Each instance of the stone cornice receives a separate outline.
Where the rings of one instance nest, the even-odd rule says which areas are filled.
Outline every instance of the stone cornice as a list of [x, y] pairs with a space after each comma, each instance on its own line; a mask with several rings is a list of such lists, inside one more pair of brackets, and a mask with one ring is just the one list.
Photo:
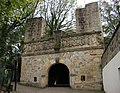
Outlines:
[[[71, 49], [73, 48], [69, 49], [71, 48], [65, 49], [61, 49], [59, 53], [69, 52], [82, 51], [90, 50], [103, 49], [103, 47], [101, 46], [93, 46], [91, 47], [87, 47], [79, 48], [75, 48]], [[42, 51], [34, 53], [32, 53], [22, 54], [22, 57], [29, 56], [43, 55], [48, 54], [55, 54], [57, 53], [53, 50], [49, 50], [45, 51]]]
[[[72, 33], [64, 34], [60, 37], [63, 38], [73, 37], [80, 36], [89, 35], [96, 34], [100, 34], [102, 32], [100, 31], [93, 31], [89, 32], [85, 32], [77, 33]], [[41, 37], [41, 39], [39, 40], [34, 41], [24, 42], [24, 44], [34, 43], [38, 42], [42, 42], [50, 40], [53, 40], [55, 38], [51, 37]]]

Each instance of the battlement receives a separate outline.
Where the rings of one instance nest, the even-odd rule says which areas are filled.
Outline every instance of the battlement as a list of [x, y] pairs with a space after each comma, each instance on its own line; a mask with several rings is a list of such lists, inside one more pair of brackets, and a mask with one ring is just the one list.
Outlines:
[[100, 12], [99, 7], [97, 2], [92, 2], [94, 3], [90, 3], [85, 6], [85, 8], [76, 9], [76, 13], [75, 11], [76, 17], [76, 24], [77, 32], [86, 32], [97, 31], [101, 31], [102, 30], [101, 21]]
[[67, 51], [76, 50], [82, 48], [89, 48], [94, 47], [92, 48], [98, 47], [98, 48], [102, 46], [103, 44], [103, 40], [101, 34], [101, 26], [100, 17], [100, 13], [98, 5], [98, 3], [96, 2], [85, 5], [85, 8], [77, 9], [76, 12], [76, 18], [77, 28], [77, 32], [80, 32], [78, 33], [73, 33], [65, 35], [64, 33], [54, 34], [54, 36], [49, 38], [47, 37], [43, 37], [45, 32], [45, 28], [46, 24], [44, 19], [42, 17], [38, 18], [29, 19], [26, 23], [26, 27], [25, 38], [24, 42], [25, 42], [24, 48], [24, 52], [23, 55], [41, 54], [47, 54], [56, 52], [54, 50], [56, 46], [57, 42], [55, 39], [56, 36], [56, 38], [60, 37], [61, 38], [60, 43], [60, 52]]
[[25, 33], [25, 37], [24, 42], [27, 42], [39, 40], [40, 38], [44, 36], [45, 32], [45, 29], [46, 23], [44, 18], [40, 17], [41, 18], [36, 18], [28, 19], [25, 25], [26, 29]]
[[[75, 13], [76, 15], [76, 28], [78, 33], [87, 32], [91, 32], [102, 31], [101, 20], [100, 14], [99, 7], [97, 2], [92, 2], [94, 3], [87, 4], [85, 7], [85, 8], [76, 9]], [[26, 23], [25, 39], [24, 42], [28, 42], [37, 41], [41, 39], [41, 37], [43, 37], [45, 33], [45, 31], [46, 23], [44, 18], [40, 17], [41, 18], [36, 18], [28, 19]]]

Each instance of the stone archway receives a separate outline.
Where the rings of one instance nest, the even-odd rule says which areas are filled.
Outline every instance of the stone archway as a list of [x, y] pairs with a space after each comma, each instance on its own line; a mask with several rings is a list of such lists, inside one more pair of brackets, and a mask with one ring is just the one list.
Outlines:
[[70, 86], [69, 79], [69, 70], [67, 66], [63, 64], [59, 63], [55, 63], [57, 64], [52, 65], [49, 70], [48, 77], [48, 86], [53, 87], [69, 87]]

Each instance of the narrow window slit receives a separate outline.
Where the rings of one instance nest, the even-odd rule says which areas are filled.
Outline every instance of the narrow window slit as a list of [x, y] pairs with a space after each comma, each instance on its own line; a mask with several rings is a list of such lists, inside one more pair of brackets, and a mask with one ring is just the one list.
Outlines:
[[81, 81], [85, 81], [85, 76], [83, 74], [81, 77]]

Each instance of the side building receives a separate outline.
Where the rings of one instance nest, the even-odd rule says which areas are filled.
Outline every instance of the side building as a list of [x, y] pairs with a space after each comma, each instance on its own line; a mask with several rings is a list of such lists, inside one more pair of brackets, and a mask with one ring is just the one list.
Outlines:
[[102, 56], [103, 72], [102, 71], [103, 75], [103, 79], [104, 89], [106, 93], [120, 93], [120, 21], [109, 43], [104, 52]]

